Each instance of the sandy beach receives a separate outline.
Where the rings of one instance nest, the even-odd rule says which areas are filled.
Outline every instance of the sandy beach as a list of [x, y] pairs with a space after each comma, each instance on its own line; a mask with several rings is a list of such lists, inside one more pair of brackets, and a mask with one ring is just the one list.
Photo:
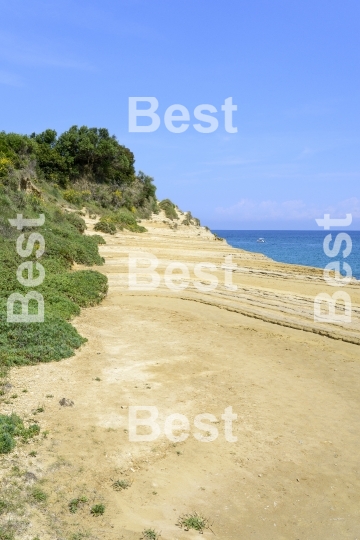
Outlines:
[[[85, 538], [107, 540], [138, 540], [144, 528], [155, 528], [165, 540], [178, 540], [216, 537], [222, 540], [283, 540], [360, 539], [359, 397], [360, 355], [360, 284], [354, 280], [344, 288], [352, 298], [352, 322], [345, 325], [313, 322], [313, 297], [322, 292], [333, 294], [336, 290], [325, 283], [322, 270], [276, 263], [262, 255], [232, 248], [203, 227], [174, 225], [162, 215], [141, 223], [149, 230], [141, 235], [126, 231], [104, 236], [107, 244], [99, 247], [106, 264], [96, 269], [109, 276], [109, 294], [100, 306], [83, 310], [74, 323], [79, 332], [89, 340], [72, 358], [58, 362], [11, 369], [11, 391], [18, 394], [16, 405], [5, 407], [29, 418], [37, 407], [45, 410], [36, 417], [48, 436], [3, 458], [3, 465], [18, 464], [35, 475], [49, 495], [46, 509], [37, 508], [26, 516], [31, 524], [23, 539], [62, 540]], [[129, 256], [141, 252], [157, 256], [160, 285], [153, 290], [129, 290]], [[129, 441], [129, 407], [156, 407], [161, 434], [152, 441]], [[172, 414], [184, 414], [189, 421], [188, 438], [176, 443], [164, 434], [164, 420]], [[176, 526], [180, 515], [196, 511], [210, 519], [211, 528], [202, 535]], [[174, 260], [185, 264], [190, 273], [179, 281], [183, 290], [171, 290], [164, 281], [164, 271]], [[195, 416], [206, 413], [215, 417], [210, 427], [219, 430], [215, 440], [199, 440], [199, 428], [194, 425]], [[210, 283], [194, 275], [196, 263], [213, 263], [218, 283], [213, 291], [202, 290]], [[69, 500], [85, 495], [89, 501], [75, 514], [69, 513]], [[103, 517], [92, 517], [87, 506], [100, 502], [106, 507]], [[223, 416], [230, 407], [234, 418], [230, 436]], [[111, 484], [120, 479], [128, 481], [129, 488], [116, 491]], [[58, 404], [63, 397], [75, 403], [65, 408]], [[88, 234], [93, 234], [94, 220], [87, 218]], [[236, 290], [224, 281], [230, 273]], [[138, 433], [149, 433], [149, 428], [138, 426]], [[38, 452], [36, 457], [28, 457], [30, 447]], [[229, 254], [237, 269], [229, 270]]]

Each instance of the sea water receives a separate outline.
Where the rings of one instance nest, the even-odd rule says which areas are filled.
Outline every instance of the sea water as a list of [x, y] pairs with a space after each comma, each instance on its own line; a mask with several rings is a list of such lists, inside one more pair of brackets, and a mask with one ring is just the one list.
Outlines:
[[[337, 260], [341, 261], [345, 261], [351, 266], [353, 276], [360, 280], [360, 231], [340, 231], [336, 230], [328, 231], [274, 231], [248, 230], [244, 231], [240, 230], [213, 230], [217, 235], [227, 240], [228, 244], [233, 247], [263, 254], [278, 262], [324, 268], [329, 262]], [[327, 234], [332, 233], [332, 241], [339, 232], [346, 232], [352, 238], [352, 253], [345, 259], [341, 256], [342, 251], [345, 247], [345, 242], [343, 242], [339, 253], [336, 257], [330, 258], [324, 253], [323, 244], [324, 239]], [[260, 238], [264, 238], [265, 242], [260, 244], [256, 241]], [[330, 243], [330, 247], [333, 247], [333, 243]]]

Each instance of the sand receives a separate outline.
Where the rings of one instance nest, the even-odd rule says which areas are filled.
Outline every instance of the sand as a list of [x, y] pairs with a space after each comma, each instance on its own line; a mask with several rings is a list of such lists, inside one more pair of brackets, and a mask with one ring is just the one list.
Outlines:
[[[64, 539], [96, 538], [101, 540], [140, 539], [143, 529], [156, 529], [164, 540], [205, 538], [287, 540], [360, 539], [359, 395], [360, 355], [360, 285], [355, 281], [345, 288], [353, 300], [353, 315], [351, 324], [332, 324], [313, 322], [313, 302], [315, 294], [337, 290], [325, 284], [321, 270], [276, 263], [265, 256], [231, 248], [226, 242], [218, 240], [204, 228], [182, 225], [176, 228], [162, 215], [142, 224], [149, 230], [141, 235], [123, 231], [113, 236], [103, 235], [107, 243], [99, 248], [107, 264], [97, 269], [109, 276], [109, 294], [100, 306], [84, 310], [73, 324], [88, 341], [72, 358], [60, 362], [12, 369], [11, 376], [12, 392], [18, 392], [15, 411], [28, 417], [43, 403], [46, 411], [36, 416], [48, 437], [16, 452], [15, 458], [38, 477], [49, 496], [47, 505], [32, 508], [28, 518], [32, 525], [21, 538]], [[128, 257], [138, 251], [155, 254], [159, 261], [160, 286], [153, 290], [129, 290]], [[157, 407], [160, 436], [152, 441], [129, 441], [129, 406]], [[215, 263], [219, 284], [213, 291], [199, 291], [195, 285], [194, 265], [200, 262]], [[176, 443], [164, 435], [165, 418], [174, 413], [185, 415], [189, 422], [188, 439]], [[164, 271], [171, 261], [185, 262], [190, 274], [178, 282], [188, 287], [181, 291], [170, 290], [163, 281]], [[177, 527], [178, 516], [196, 511], [209, 519], [212, 528], [202, 534]], [[239, 268], [231, 273], [237, 291], [225, 287], [225, 257], [230, 255]], [[195, 416], [205, 413], [215, 416], [207, 433], [194, 426]], [[89, 499], [76, 514], [69, 513], [68, 501], [82, 495]], [[224, 411], [230, 407], [237, 418], [225, 437]], [[103, 517], [91, 517], [89, 509], [96, 502], [106, 505]], [[111, 484], [118, 479], [129, 481], [130, 488], [116, 492]], [[199, 433], [206, 437], [216, 427], [219, 436], [213, 441], [198, 441]], [[60, 407], [59, 400], [64, 397], [75, 402], [73, 407]], [[89, 235], [93, 233], [94, 220], [87, 219]], [[29, 448], [36, 448], [38, 456], [28, 457]], [[148, 433], [150, 428], [138, 427], [138, 433]]]

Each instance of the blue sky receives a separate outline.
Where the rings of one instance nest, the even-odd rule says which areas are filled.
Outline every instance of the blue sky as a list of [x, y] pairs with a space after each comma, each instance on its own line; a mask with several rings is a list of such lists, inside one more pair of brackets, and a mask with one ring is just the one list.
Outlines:
[[[335, 218], [353, 213], [353, 228], [360, 229], [360, 140], [359, 69], [360, 41], [358, 27], [360, 8], [358, 0], [285, 0], [220, 1], [210, 0], [81, 0], [0, 1], [0, 54], [1, 130], [28, 133], [54, 128], [60, 133], [75, 124], [107, 128], [135, 153], [137, 168], [155, 177], [159, 198], [169, 197], [184, 210], [189, 210], [214, 229], [316, 229], [315, 218], [329, 211]], [[159, 102], [160, 128], [153, 133], [128, 133], [128, 97], [155, 96]], [[172, 104], [183, 104], [190, 112], [190, 127], [183, 133], [170, 133], [164, 125], [164, 111]], [[206, 103], [216, 107], [219, 126], [214, 133], [198, 133], [193, 127], [195, 106]], [[239, 109], [233, 115], [237, 133], [225, 132], [221, 106], [230, 95]]]

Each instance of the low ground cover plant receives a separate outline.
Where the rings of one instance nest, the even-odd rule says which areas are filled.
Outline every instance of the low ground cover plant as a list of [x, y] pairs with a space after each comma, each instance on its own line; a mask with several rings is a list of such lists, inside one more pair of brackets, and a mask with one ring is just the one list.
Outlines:
[[35, 501], [39, 503], [47, 502], [46, 501], [48, 496], [47, 495], [40, 487], [37, 486], [33, 488], [32, 492], [32, 496]]
[[93, 516], [97, 517], [103, 515], [105, 511], [105, 506], [102, 504], [97, 504], [93, 506], [90, 511]]
[[128, 489], [132, 484], [132, 482], [126, 479], [121, 479], [113, 482], [112, 486], [114, 490], [119, 491], [123, 491], [121, 490]]
[[[70, 323], [71, 319], [80, 313], [80, 308], [98, 304], [107, 293], [107, 278], [98, 272], [90, 270], [70, 271], [74, 262], [88, 266], [104, 264], [98, 252], [99, 237], [93, 238], [82, 234], [85, 224], [80, 216], [65, 212], [49, 200], [42, 200], [15, 191], [13, 185], [0, 185], [0, 203], [2, 207], [2, 213], [0, 217], [0, 365], [5, 366], [28, 364], [61, 359], [71, 356], [78, 347], [85, 341]], [[19, 212], [28, 218], [37, 218], [41, 212], [45, 215], [45, 224], [39, 229], [45, 241], [45, 252], [39, 260], [45, 269], [45, 280], [36, 290], [44, 296], [45, 312], [45, 323], [19, 324], [7, 323], [7, 299], [14, 291], [24, 295], [28, 292], [27, 288], [20, 284], [17, 278], [17, 268], [25, 260], [17, 254], [16, 242], [20, 233], [8, 223], [8, 219], [13, 219]], [[37, 304], [30, 302], [29, 312], [36, 312]], [[25, 240], [33, 231], [24, 229]], [[27, 260], [37, 261], [34, 253]]]
[[88, 501], [88, 500], [86, 497], [82, 496], [81, 497], [74, 499], [71, 500], [69, 504], [69, 509], [70, 513], [76, 513], [80, 507]]
[[177, 525], [182, 528], [186, 531], [193, 530], [203, 533], [207, 529], [211, 530], [211, 525], [208, 519], [196, 512], [193, 513], [181, 515], [178, 520]]
[[9, 415], [0, 415], [0, 454], [5, 454], [12, 451], [16, 444], [16, 439], [21, 438], [25, 442], [40, 433], [39, 425], [33, 424], [26, 428], [20, 417], [15, 414], [11, 414]]
[[157, 532], [153, 529], [144, 529], [142, 532], [141, 540], [156, 540], [160, 539], [161, 534]]

